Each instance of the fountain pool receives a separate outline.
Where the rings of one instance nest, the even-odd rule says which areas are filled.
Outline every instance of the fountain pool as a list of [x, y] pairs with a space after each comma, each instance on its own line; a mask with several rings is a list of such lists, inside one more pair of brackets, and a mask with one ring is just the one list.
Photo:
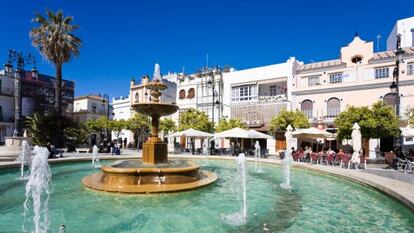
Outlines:
[[[283, 180], [282, 167], [262, 163], [263, 173], [254, 173], [254, 163], [247, 162], [247, 197], [248, 201], [247, 224], [240, 226], [230, 226], [219, 217], [225, 214], [237, 212], [241, 205], [236, 201], [232, 187], [237, 167], [234, 161], [210, 160], [208, 166], [201, 167], [205, 170], [215, 172], [219, 178], [216, 182], [208, 186], [187, 192], [147, 195], [125, 195], [92, 191], [86, 188], [79, 182], [84, 177], [97, 171], [90, 167], [90, 162], [58, 164], [51, 166], [53, 181], [49, 202], [49, 230], [57, 231], [63, 223], [66, 227], [66, 232], [228, 232], [262, 232], [265, 223], [270, 232], [412, 232], [414, 228], [414, 213], [397, 201], [371, 188], [335, 177], [295, 168], [291, 175], [292, 190], [281, 189], [279, 185]], [[25, 181], [19, 179], [19, 168], [0, 170], [0, 232], [21, 232], [23, 221], [23, 203], [25, 199]], [[104, 165], [110, 165], [113, 161], [100, 161]], [[202, 161], [193, 160], [201, 165]], [[32, 231], [26, 226], [28, 232]]]

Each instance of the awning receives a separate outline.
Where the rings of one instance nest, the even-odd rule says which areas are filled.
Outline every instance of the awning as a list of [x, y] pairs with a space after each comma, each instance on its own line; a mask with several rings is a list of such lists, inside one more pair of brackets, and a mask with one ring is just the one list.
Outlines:
[[174, 133], [169, 136], [173, 137], [181, 137], [198, 138], [204, 138], [213, 137], [213, 134], [197, 130], [191, 128], [180, 132], [178, 132]]

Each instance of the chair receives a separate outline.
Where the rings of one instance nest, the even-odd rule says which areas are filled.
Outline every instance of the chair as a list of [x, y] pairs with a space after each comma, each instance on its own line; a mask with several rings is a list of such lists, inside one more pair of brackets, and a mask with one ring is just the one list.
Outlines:
[[292, 155], [294, 161], [299, 161], [299, 153], [295, 152], [293, 152]]
[[342, 168], [342, 165], [345, 164], [346, 164], [349, 170], [350, 166], [350, 156], [347, 154], [342, 153], [338, 154], [340, 157], [340, 168]]
[[332, 164], [330, 165], [334, 166], [334, 154], [333, 153], [329, 153], [326, 158], [327, 165]]
[[315, 160], [316, 164], [320, 164], [319, 163], [318, 153], [314, 152], [312, 152], [310, 158], [310, 163], [313, 163]]
[[298, 153], [299, 161], [301, 162], [305, 162], [305, 156], [303, 152], [304, 151]]

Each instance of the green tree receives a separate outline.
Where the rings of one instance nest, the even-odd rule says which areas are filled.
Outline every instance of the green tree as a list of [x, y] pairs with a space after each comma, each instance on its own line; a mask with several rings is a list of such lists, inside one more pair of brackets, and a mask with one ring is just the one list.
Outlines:
[[149, 118], [139, 113], [135, 113], [133, 117], [127, 120], [125, 124], [125, 128], [133, 132], [136, 139], [137, 147], [143, 141], [142, 139], [145, 133], [149, 130], [150, 126], [150, 123]]
[[366, 106], [360, 107], [350, 106], [344, 111], [339, 114], [336, 118], [334, 122], [338, 130], [337, 137], [339, 140], [351, 138], [352, 130], [354, 123], [358, 123], [360, 127], [361, 134], [363, 139], [377, 138], [393, 136], [397, 136], [399, 128], [399, 121], [392, 107], [385, 105], [381, 100], [380, 102], [374, 103], [371, 109]]
[[85, 127], [88, 133], [95, 134], [102, 134], [106, 129], [106, 128], [110, 126], [110, 124], [107, 118], [108, 117], [102, 116], [97, 119], [95, 119], [89, 120], [84, 123], [84, 127]]
[[226, 120], [228, 119], [222, 118], [218, 123], [216, 127], [216, 132], [220, 132], [228, 130], [234, 128], [238, 127], [244, 129], [246, 129], [245, 125], [243, 123], [240, 119], [232, 119]]
[[309, 128], [311, 125], [307, 116], [301, 111], [297, 110], [293, 111], [289, 111], [285, 109], [282, 109], [276, 116], [272, 118], [269, 125], [270, 125], [270, 130], [274, 132], [279, 131], [285, 131], [288, 126], [289, 125], [290, 125], [294, 128]]
[[212, 123], [208, 118], [208, 115], [204, 112], [194, 109], [190, 109], [180, 114], [179, 121], [179, 131], [182, 131], [191, 128], [202, 131], [207, 132], [213, 132], [214, 127]]
[[168, 118], [164, 118], [160, 120], [159, 129], [159, 131], [163, 133], [165, 135], [169, 133], [169, 132], [173, 132], [176, 131], [176, 127], [177, 128], [175, 123], [172, 119]]
[[58, 132], [57, 136], [58, 146], [63, 145], [63, 137], [62, 110], [61, 104], [62, 100], [61, 90], [62, 86], [62, 68], [63, 64], [69, 62], [74, 57], [79, 56], [79, 51], [82, 44], [81, 40], [72, 33], [80, 26], [72, 24], [73, 20], [73, 16], [64, 16], [62, 9], [55, 13], [48, 10], [45, 17], [40, 14], [36, 14], [32, 21], [37, 24], [37, 27], [33, 28], [30, 33], [30, 38], [31, 36], [33, 46], [39, 50], [43, 57], [50, 61], [54, 65], [56, 72], [55, 99], [55, 110], [57, 114], [57, 124]]
[[406, 115], [408, 116], [408, 123], [413, 126], [414, 126], [414, 108], [412, 108], [412, 109], [408, 111]]
[[122, 119], [118, 120], [110, 120], [109, 123], [109, 129], [114, 132], [116, 136], [114, 137], [119, 138], [119, 134], [120, 134], [122, 130], [126, 128], [126, 121]]
[[[54, 136], [58, 133], [57, 124], [57, 115], [53, 112], [48, 114], [40, 113], [35, 113], [30, 117], [28, 117], [26, 121], [26, 125], [35, 145], [46, 146], [48, 142], [56, 145], [58, 139]], [[70, 118], [62, 117], [62, 124], [65, 128], [63, 136], [67, 147], [68, 143], [73, 143], [76, 145], [83, 143], [85, 138], [85, 132], [82, 127], [71, 119]]]

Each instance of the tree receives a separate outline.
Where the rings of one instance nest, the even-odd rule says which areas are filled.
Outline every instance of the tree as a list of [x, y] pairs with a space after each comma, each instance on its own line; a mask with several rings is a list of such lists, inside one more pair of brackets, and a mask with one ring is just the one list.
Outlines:
[[413, 126], [414, 126], [414, 108], [412, 108], [412, 109], [408, 111], [406, 115], [408, 116], [408, 123]]
[[288, 126], [289, 125], [290, 125], [294, 128], [309, 128], [311, 125], [307, 116], [301, 111], [297, 110], [293, 111], [289, 111], [285, 109], [282, 109], [276, 116], [272, 118], [269, 125], [270, 125], [270, 130], [274, 132], [279, 131], [285, 131]]
[[245, 125], [243, 123], [240, 119], [232, 119], [226, 120], [228, 119], [222, 118], [218, 123], [216, 127], [216, 132], [220, 132], [228, 130], [234, 128], [238, 127], [244, 129], [246, 129]]
[[118, 120], [113, 120], [109, 121], [109, 129], [113, 131], [114, 132], [116, 136], [114, 137], [119, 138], [119, 134], [120, 134], [122, 130], [126, 128], [126, 121], [122, 119]]
[[85, 127], [88, 133], [97, 134], [102, 134], [110, 124], [107, 118], [108, 117], [102, 116], [97, 119], [93, 119], [89, 120], [84, 123], [84, 127]]
[[56, 72], [55, 99], [55, 111], [57, 114], [57, 126], [58, 130], [57, 139], [59, 148], [63, 145], [63, 131], [64, 129], [62, 123], [62, 106], [61, 108], [62, 98], [61, 92], [62, 84], [62, 68], [63, 64], [69, 62], [74, 57], [79, 56], [79, 51], [82, 44], [81, 40], [72, 33], [80, 26], [72, 24], [73, 20], [73, 16], [64, 16], [62, 9], [55, 13], [48, 10], [45, 17], [40, 14], [36, 14], [32, 21], [39, 25], [31, 30], [30, 34], [33, 46], [39, 50], [43, 57], [50, 61], [54, 65]]
[[202, 131], [207, 132], [213, 132], [214, 127], [211, 121], [209, 121], [208, 116], [206, 113], [195, 109], [190, 109], [180, 114], [179, 121], [179, 130], [182, 131], [191, 128]]
[[150, 127], [150, 125], [149, 118], [139, 113], [135, 113], [134, 116], [126, 121], [125, 126], [126, 129], [132, 131], [136, 137], [137, 141], [136, 140], [137, 146], [138, 147], [140, 143], [141, 141], [142, 143], [142, 138], [144, 135], [144, 133], [148, 131]]
[[344, 111], [339, 114], [336, 118], [334, 122], [338, 130], [337, 137], [339, 140], [351, 138], [352, 130], [354, 123], [358, 123], [359, 124], [362, 137], [366, 140], [372, 138], [377, 138], [393, 136], [397, 136], [399, 131], [399, 120], [394, 111], [392, 107], [386, 105], [384, 102], [380, 101], [381, 102], [374, 103], [371, 109], [366, 106], [360, 107], [350, 106]]
[[170, 132], [176, 131], [176, 127], [177, 128], [175, 123], [172, 119], [168, 118], [164, 118], [160, 120], [159, 129], [159, 131], [163, 133], [165, 135], [169, 133]]
[[[32, 135], [33, 143], [40, 146], [46, 146], [48, 142], [56, 145], [58, 139], [54, 136], [58, 133], [57, 122], [57, 115], [53, 112], [48, 114], [38, 113], [33, 113], [32, 117], [28, 117], [26, 124], [28, 128], [29, 133]], [[65, 129], [63, 133], [64, 141], [67, 147], [70, 144], [78, 145], [84, 143], [86, 133], [81, 126], [69, 118], [63, 117], [62, 122]]]

